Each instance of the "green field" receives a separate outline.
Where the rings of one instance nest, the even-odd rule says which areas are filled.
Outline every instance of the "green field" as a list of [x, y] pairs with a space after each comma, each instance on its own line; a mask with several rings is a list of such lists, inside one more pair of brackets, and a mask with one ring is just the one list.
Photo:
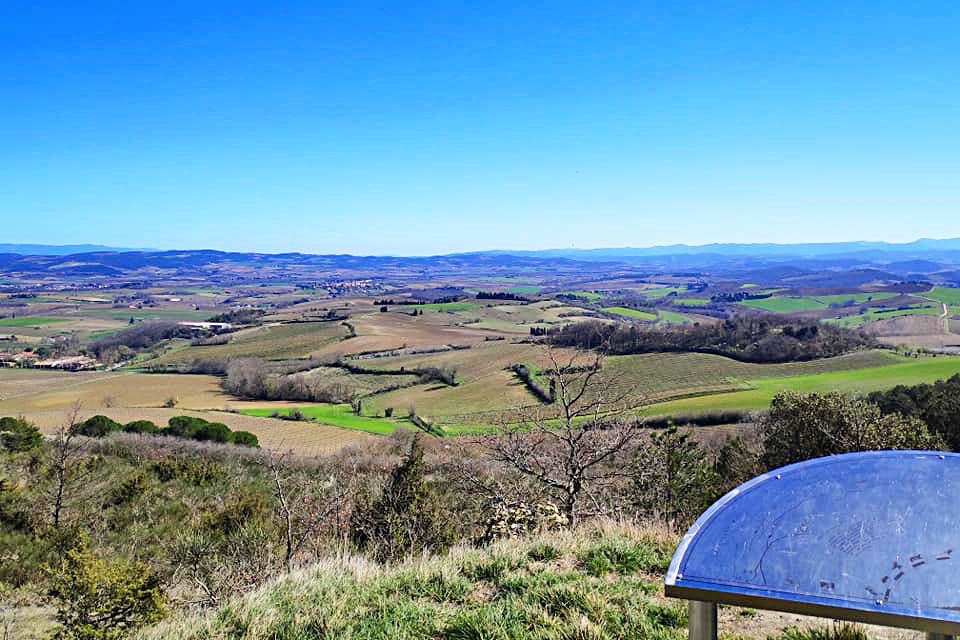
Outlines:
[[80, 318], [94, 318], [121, 321], [127, 321], [131, 318], [138, 321], [156, 320], [179, 321], [204, 321], [216, 312], [209, 311], [173, 311], [142, 309], [131, 309], [127, 311], [114, 310], [106, 311], [82, 311], [71, 315]]
[[850, 302], [861, 304], [868, 302], [875, 302], [895, 298], [898, 294], [886, 292], [878, 292], [876, 293], [842, 294], [836, 295], [816, 296], [815, 299], [828, 305], [835, 304], [842, 304]]
[[0, 326], [11, 327], [28, 327], [52, 324], [65, 322], [69, 319], [52, 317], [27, 316], [12, 318], [4, 318], [0, 319]]
[[658, 308], [657, 313], [660, 323], [669, 324], [691, 324], [695, 321], [691, 317], [685, 314], [664, 310], [659, 310]]
[[936, 287], [929, 292], [922, 294], [924, 297], [936, 300], [949, 306], [953, 306], [960, 307], [960, 288]]
[[[858, 352], [834, 358], [782, 364], [751, 364], [716, 355], [691, 353], [662, 353], [607, 357], [603, 375], [637, 392], [648, 404], [645, 415], [691, 413], [719, 409], [766, 409], [771, 398], [780, 390], [864, 392], [904, 384], [935, 381], [960, 372], [960, 357], [910, 359], [886, 350]], [[379, 418], [388, 406], [405, 415], [408, 407], [415, 406], [417, 414], [443, 427], [449, 434], [481, 430], [520, 405], [535, 406], [537, 401], [509, 369], [512, 363], [526, 363], [533, 369], [543, 368], [542, 351], [535, 345], [492, 342], [466, 350], [377, 359], [366, 365], [375, 368], [443, 366], [457, 368], [458, 387], [426, 383], [372, 396], [363, 400], [363, 416], [354, 416], [349, 405], [306, 405], [300, 409], [306, 416], [325, 424], [383, 434], [392, 432], [404, 420]], [[265, 407], [243, 411], [249, 415], [268, 416], [276, 409]]]
[[601, 309], [602, 311], [620, 316], [638, 319], [654, 321], [658, 319], [657, 315], [654, 313], [631, 309], [624, 307], [615, 306], [613, 307], [605, 307]]
[[[689, 353], [649, 354], [609, 357], [604, 365], [605, 375], [640, 394], [647, 403], [642, 415], [670, 415], [729, 409], [764, 410], [775, 393], [783, 390], [864, 392], [902, 384], [933, 381], [960, 372], [960, 357], [916, 360], [900, 356], [888, 351], [878, 350], [813, 361], [776, 364], [750, 364], [715, 355]], [[437, 415], [436, 420], [450, 436], [486, 432], [494, 422], [492, 416], [477, 414]], [[502, 406], [500, 415], [511, 415], [509, 406]]]
[[859, 304], [874, 301], [879, 301], [895, 297], [898, 294], [888, 293], [858, 293], [856, 294], [849, 294], [795, 297], [789, 296], [776, 296], [768, 298], [742, 301], [740, 305], [776, 313], [790, 313], [828, 309], [832, 304], [841, 304], [852, 302]]
[[916, 315], [941, 315], [942, 311], [942, 307], [931, 305], [912, 305], [909, 309], [868, 308], [866, 313], [846, 316], [839, 318], [833, 318], [825, 320], [826, 322], [847, 328], [856, 328], [873, 321], [901, 316]]
[[796, 312], [821, 310], [827, 308], [827, 305], [812, 298], [792, 297], [772, 297], [770, 298], [751, 300], [745, 300], [740, 303], [741, 305], [774, 313], [792, 313]]
[[664, 288], [647, 289], [636, 291], [639, 295], [650, 298], [655, 297], [657, 298], [666, 296], [672, 293], [679, 294], [687, 292], [686, 287], [662, 287]]
[[752, 388], [751, 380], [792, 377], [858, 370], [899, 364], [907, 360], [888, 351], [877, 350], [854, 353], [833, 358], [777, 364], [757, 364], [740, 362], [720, 355], [692, 353], [656, 353], [608, 357], [603, 368], [611, 378], [624, 382], [651, 402], [681, 395], [723, 391], [748, 390]]
[[535, 295], [540, 294], [541, 288], [536, 286], [517, 286], [506, 289], [507, 294], [508, 293], [524, 295]]
[[761, 289], [754, 290], [749, 292], [750, 295], [772, 295], [786, 290], [782, 288], [775, 288], [773, 289], [767, 289], [759, 290]]
[[397, 427], [397, 421], [393, 419], [379, 418], [354, 415], [350, 405], [315, 405], [300, 407], [293, 409], [279, 409], [270, 408], [241, 410], [242, 414], [261, 417], [269, 417], [276, 411], [289, 414], [291, 411], [298, 410], [310, 419], [323, 424], [352, 429], [383, 435], [388, 435], [394, 432]]
[[[451, 425], [487, 425], [520, 405], [537, 405], [537, 400], [509, 369], [510, 364], [523, 363], [540, 370], [546, 367], [541, 349], [537, 345], [490, 342], [467, 350], [377, 359], [366, 365], [375, 368], [395, 369], [433, 366], [457, 368], [458, 387], [419, 385], [373, 396], [364, 401], [364, 414], [381, 415], [386, 407], [404, 410], [411, 405], [415, 406], [418, 414], [441, 425], [450, 432], [454, 431]], [[885, 349], [805, 362], [778, 364], [748, 364], [718, 355], [691, 353], [658, 353], [608, 357], [604, 364], [604, 377], [621, 384], [651, 402], [691, 395], [752, 390], [751, 381], [849, 371], [912, 362]]]
[[480, 308], [481, 305], [473, 303], [461, 302], [451, 302], [447, 303], [434, 303], [419, 305], [415, 308], [441, 311], [456, 312], [468, 311]]
[[711, 303], [711, 299], [701, 298], [675, 298], [671, 297], [669, 301], [670, 304], [685, 306], [705, 306]]
[[87, 337], [91, 340], [98, 340], [105, 337], [113, 335], [122, 330], [120, 329], [111, 329], [107, 330], [101, 330], [90, 332]]
[[862, 393], [889, 388], [898, 385], [913, 385], [948, 378], [960, 372], [960, 357], [940, 357], [915, 360], [906, 359], [888, 366], [795, 376], [750, 380], [744, 381], [753, 388], [746, 390], [694, 397], [654, 404], [644, 411], [644, 415], [662, 415], [694, 413], [712, 410], [738, 409], [743, 410], [762, 410], [767, 408], [771, 399], [779, 392], [789, 390], [807, 393], [812, 392], [824, 393], [835, 391], [850, 393]]

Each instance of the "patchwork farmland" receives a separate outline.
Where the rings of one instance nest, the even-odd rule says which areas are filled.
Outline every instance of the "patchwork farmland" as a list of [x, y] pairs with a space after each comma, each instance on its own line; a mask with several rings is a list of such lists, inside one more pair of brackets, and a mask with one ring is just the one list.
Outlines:
[[[485, 428], [508, 412], [542, 402], [513, 370], [521, 364], [536, 377], [546, 364], [538, 336], [584, 321], [680, 330], [716, 325], [733, 314], [771, 312], [870, 332], [889, 344], [929, 345], [948, 350], [954, 340], [949, 321], [940, 322], [944, 303], [950, 312], [958, 301], [956, 290], [943, 287], [912, 291], [810, 291], [745, 283], [718, 289], [696, 282], [634, 282], [618, 279], [585, 281], [576, 286], [560, 286], [541, 280], [488, 277], [472, 280], [456, 278], [458, 289], [443, 278], [373, 295], [334, 296], [328, 288], [292, 286], [276, 280], [241, 289], [196, 286], [169, 292], [120, 291], [113, 297], [71, 293], [29, 298], [29, 315], [0, 319], [0, 324], [24, 349], [72, 336], [82, 345], [111, 338], [143, 324], [203, 321], [241, 307], [255, 310], [252, 320], [218, 336], [179, 335], [138, 352], [124, 364], [109, 371], [76, 372], [0, 369], [0, 414], [41, 416], [45, 422], [79, 404], [84, 412], [226, 411], [258, 421], [255, 433], [269, 443], [287, 439], [291, 430], [321, 427], [378, 435], [419, 427], [407, 417], [411, 413], [452, 433]], [[931, 381], [954, 370], [955, 361], [949, 358], [909, 360], [893, 351], [865, 350], [837, 357], [781, 364], [751, 364], [710, 353], [650, 353], [607, 357], [603, 373], [606, 380], [630, 388], [647, 415], [730, 408], [763, 409], [777, 389], [827, 388], [844, 380], [849, 391], [863, 391], [901, 382]], [[226, 363], [244, 359], [268, 363], [272, 375], [292, 375], [302, 388], [336, 388], [357, 405], [226, 394], [223, 377], [189, 372], [206, 363]], [[422, 378], [423, 370], [446, 370], [451, 379]], [[117, 300], [147, 302], [149, 308], [118, 308]], [[769, 297], [741, 300], [737, 292]], [[282, 419], [292, 413], [306, 422]]]

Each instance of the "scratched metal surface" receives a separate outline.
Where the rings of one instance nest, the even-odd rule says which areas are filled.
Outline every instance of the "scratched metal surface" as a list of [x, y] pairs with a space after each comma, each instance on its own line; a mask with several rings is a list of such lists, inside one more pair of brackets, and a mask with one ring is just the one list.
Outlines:
[[917, 618], [960, 623], [960, 455], [929, 452], [869, 452], [823, 458], [789, 466], [754, 479], [721, 499], [697, 521], [682, 541], [667, 573], [666, 585], [696, 589], [868, 611], [873, 615], [905, 615]]

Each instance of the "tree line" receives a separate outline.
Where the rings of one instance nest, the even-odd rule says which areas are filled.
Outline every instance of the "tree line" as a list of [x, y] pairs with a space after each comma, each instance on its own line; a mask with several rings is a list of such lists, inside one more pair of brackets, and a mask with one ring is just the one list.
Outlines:
[[249, 447], [259, 447], [258, 438], [254, 434], [244, 431], [233, 431], [225, 424], [191, 416], [177, 416], [170, 418], [166, 427], [162, 428], [148, 420], [138, 420], [121, 424], [104, 415], [96, 415], [76, 425], [76, 433], [85, 437], [102, 438], [112, 433], [119, 432], [173, 437], [205, 442], [232, 444]]
[[479, 299], [506, 300], [513, 301], [529, 302], [530, 299], [521, 295], [505, 292], [496, 292], [478, 291], [474, 298]]
[[586, 321], [573, 324], [548, 332], [547, 340], [554, 346], [599, 349], [606, 353], [620, 355], [644, 353], [681, 351], [711, 353], [723, 355], [747, 362], [772, 363], [808, 360], [838, 356], [855, 350], [876, 347], [874, 339], [860, 332], [812, 321], [797, 321], [773, 315], [743, 314], [716, 323], [693, 325], [643, 326]]
[[933, 431], [941, 435], [952, 450], [960, 450], [960, 373], [946, 380], [941, 380], [931, 384], [921, 384], [913, 386], [898, 385], [888, 390], [873, 392], [867, 395], [867, 400], [879, 407], [884, 415], [901, 415], [922, 421]]

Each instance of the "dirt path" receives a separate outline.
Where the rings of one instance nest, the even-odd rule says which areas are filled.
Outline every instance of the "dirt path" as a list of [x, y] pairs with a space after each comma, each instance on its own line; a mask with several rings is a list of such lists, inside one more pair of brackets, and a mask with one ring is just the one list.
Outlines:
[[941, 322], [941, 330], [942, 334], [947, 335], [951, 333], [949, 325], [949, 321], [950, 313], [947, 304], [940, 301], [922, 296], [913, 296], [934, 303], [940, 303], [944, 312], [938, 317]]

